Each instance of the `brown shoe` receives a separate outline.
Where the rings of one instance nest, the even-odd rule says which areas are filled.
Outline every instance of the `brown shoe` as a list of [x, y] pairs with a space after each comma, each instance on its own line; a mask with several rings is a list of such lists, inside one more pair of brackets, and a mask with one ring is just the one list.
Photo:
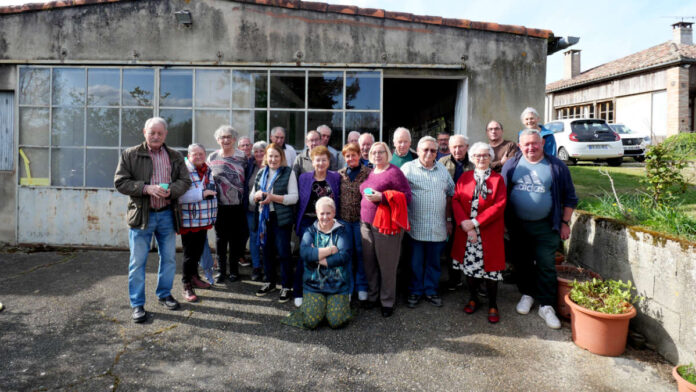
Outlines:
[[210, 288], [211, 285], [209, 283], [202, 281], [199, 277], [194, 275], [191, 279], [191, 283], [193, 287], [197, 288], [206, 289]]
[[184, 299], [188, 302], [195, 302], [199, 299], [198, 298], [195, 293], [191, 283], [185, 283], [184, 286], [183, 295]]

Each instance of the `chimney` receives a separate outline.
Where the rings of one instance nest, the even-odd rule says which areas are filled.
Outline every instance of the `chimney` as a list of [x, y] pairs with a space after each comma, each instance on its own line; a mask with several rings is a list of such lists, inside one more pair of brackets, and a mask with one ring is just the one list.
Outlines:
[[677, 44], [688, 45], [693, 45], [692, 30], [692, 23], [683, 21], [672, 24], [673, 30], [673, 42]]
[[564, 53], [564, 79], [570, 79], [580, 74], [580, 54], [581, 50], [569, 50]]

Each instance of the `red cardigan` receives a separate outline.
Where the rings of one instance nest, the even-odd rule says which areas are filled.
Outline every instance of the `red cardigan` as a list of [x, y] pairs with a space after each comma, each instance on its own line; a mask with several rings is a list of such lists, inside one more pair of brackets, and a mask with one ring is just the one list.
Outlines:
[[[486, 181], [486, 186], [490, 192], [485, 200], [479, 196], [478, 214], [476, 220], [480, 223], [479, 228], [484, 254], [484, 268], [486, 272], [505, 270], [504, 235], [504, 213], [506, 202], [506, 188], [502, 175], [492, 171], [490, 176]], [[474, 171], [463, 172], [456, 185], [455, 192], [452, 202], [452, 206], [455, 218], [456, 228], [451, 256], [461, 264], [465, 256], [467, 235], [460, 226], [462, 222], [470, 219], [472, 199], [475, 186]]]

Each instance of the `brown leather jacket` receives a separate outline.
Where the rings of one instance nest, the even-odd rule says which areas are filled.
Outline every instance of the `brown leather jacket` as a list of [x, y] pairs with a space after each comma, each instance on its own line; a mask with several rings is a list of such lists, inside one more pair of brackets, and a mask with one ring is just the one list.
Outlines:
[[[148, 152], [146, 141], [141, 144], [127, 149], [120, 156], [114, 179], [115, 188], [121, 193], [129, 196], [127, 217], [129, 226], [133, 228], [144, 229], [148, 226], [149, 206], [149, 195], [143, 193], [144, 186], [149, 184], [152, 174], [152, 160]], [[175, 228], [178, 233], [181, 226], [181, 216], [177, 199], [187, 191], [191, 184], [190, 176], [183, 157], [180, 153], [164, 145], [162, 146], [168, 152], [171, 168], [171, 179], [169, 189], [171, 193], [171, 204], [175, 218]]]

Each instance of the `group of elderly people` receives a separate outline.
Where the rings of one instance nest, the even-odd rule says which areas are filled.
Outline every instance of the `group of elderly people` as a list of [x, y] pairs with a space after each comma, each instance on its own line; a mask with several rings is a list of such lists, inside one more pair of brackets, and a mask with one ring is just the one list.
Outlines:
[[[184, 224], [181, 229], [184, 254], [183, 282], [185, 299], [192, 302], [198, 300], [193, 288], [206, 288], [211, 285], [199, 278], [197, 264], [207, 246], [207, 229], [215, 227], [218, 272], [215, 283], [238, 280], [238, 265], [247, 266], [244, 256], [245, 244], [249, 240], [253, 280], [263, 282], [255, 295], [265, 296], [279, 289], [278, 301], [284, 303], [293, 298], [297, 309], [283, 322], [297, 327], [316, 328], [324, 318], [332, 328], [344, 325], [351, 317], [351, 298], [357, 299], [364, 308], [380, 307], [383, 318], [392, 316], [397, 299], [397, 272], [402, 255], [408, 267], [407, 307], [414, 308], [422, 300], [438, 307], [442, 306], [439, 285], [441, 273], [440, 258], [444, 251], [451, 256], [450, 277], [466, 276], [470, 297], [463, 310], [470, 315], [480, 307], [479, 288], [485, 281], [489, 322], [497, 323], [500, 318], [496, 301], [497, 285], [505, 268], [504, 215], [509, 192], [499, 171], [503, 163], [518, 153], [515, 143], [502, 140], [502, 124], [492, 120], [487, 128], [490, 144], [478, 142], [468, 148], [468, 139], [461, 135], [424, 136], [418, 141], [415, 153], [411, 148], [411, 133], [403, 127], [394, 131], [394, 153], [385, 142], [376, 142], [370, 133], [351, 132], [341, 152], [328, 148], [331, 129], [324, 125], [306, 135], [306, 149], [297, 155], [292, 147], [284, 144], [285, 132], [280, 126], [272, 129], [270, 145], [260, 141], [252, 144], [248, 137], [240, 137], [231, 126], [221, 126], [214, 135], [220, 147], [205, 159], [205, 148], [199, 144], [189, 146], [186, 164], [191, 180], [190, 190], [178, 199]], [[293, 262], [291, 244], [293, 229], [300, 243], [298, 260]], [[538, 121], [528, 120], [527, 109], [521, 118], [528, 128], [538, 128]], [[276, 270], [280, 266], [280, 283]]]

